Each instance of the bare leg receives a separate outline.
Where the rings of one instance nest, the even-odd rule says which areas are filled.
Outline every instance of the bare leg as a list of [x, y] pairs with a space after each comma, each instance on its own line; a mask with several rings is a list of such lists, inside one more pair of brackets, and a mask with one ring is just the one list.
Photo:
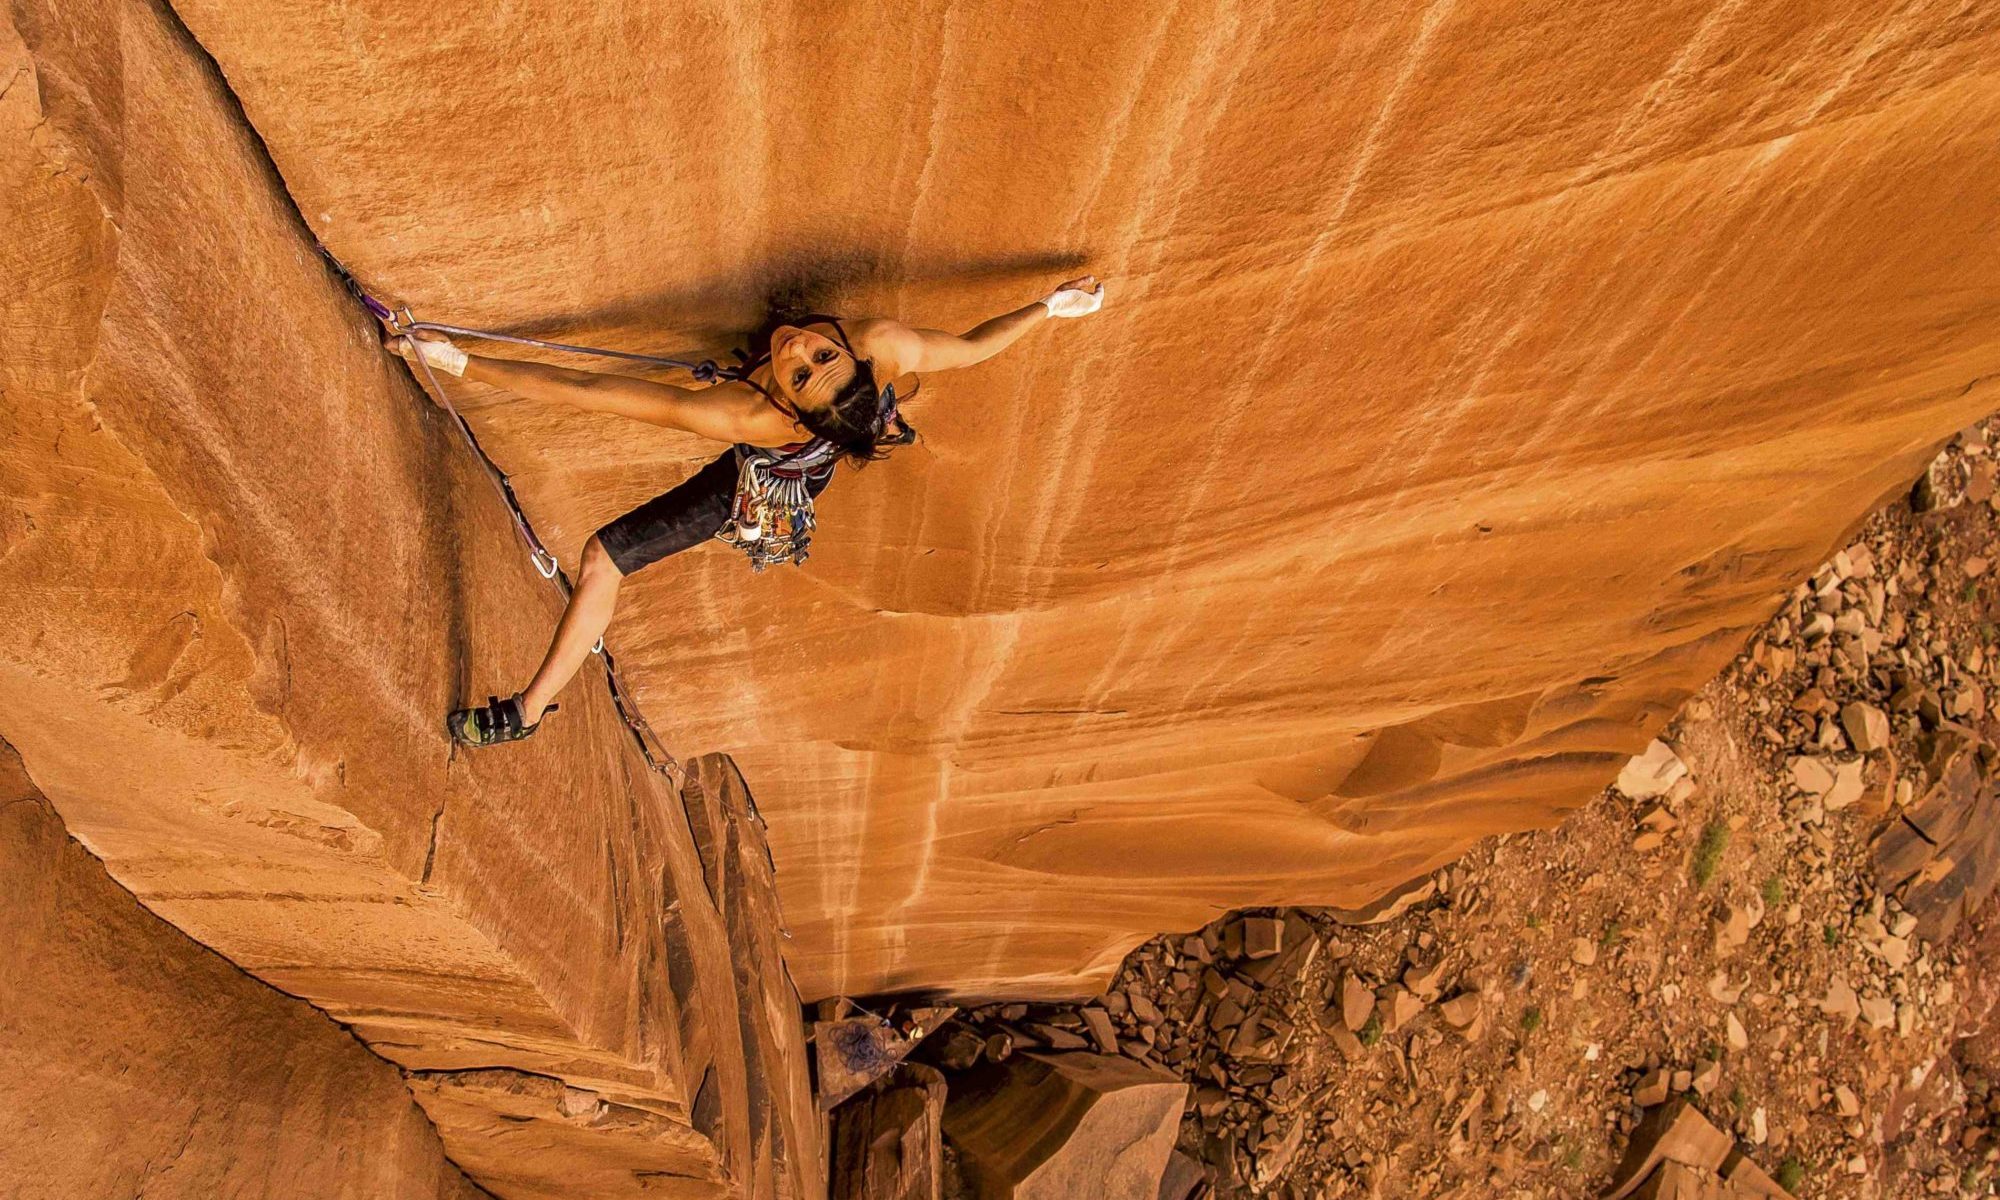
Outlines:
[[595, 535], [585, 543], [577, 581], [542, 664], [522, 696], [522, 722], [531, 725], [539, 721], [544, 710], [581, 667], [612, 619], [622, 575]]

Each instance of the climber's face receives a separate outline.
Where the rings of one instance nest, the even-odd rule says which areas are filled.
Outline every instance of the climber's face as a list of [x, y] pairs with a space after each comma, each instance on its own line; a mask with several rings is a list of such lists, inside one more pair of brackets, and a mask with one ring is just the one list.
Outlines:
[[827, 408], [837, 394], [854, 376], [855, 364], [848, 352], [833, 340], [816, 331], [782, 324], [771, 335], [771, 365], [773, 384], [781, 396], [797, 408], [819, 410]]

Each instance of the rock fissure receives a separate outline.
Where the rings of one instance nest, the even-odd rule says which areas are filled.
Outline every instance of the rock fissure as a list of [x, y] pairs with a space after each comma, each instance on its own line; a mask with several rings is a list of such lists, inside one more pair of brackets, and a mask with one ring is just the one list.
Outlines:
[[430, 834], [422, 867], [418, 882], [426, 884], [430, 882], [436, 859], [441, 824], [445, 811], [445, 803], [441, 801], [431, 817]]

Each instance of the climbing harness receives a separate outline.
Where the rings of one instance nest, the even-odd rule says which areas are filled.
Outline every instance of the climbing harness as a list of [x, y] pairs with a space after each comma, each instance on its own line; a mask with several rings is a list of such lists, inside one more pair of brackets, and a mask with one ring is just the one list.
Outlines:
[[[811, 535], [816, 528], [813, 487], [830, 477], [841, 452], [837, 445], [823, 438], [815, 438], [802, 447], [790, 449], [738, 445], [739, 476], [729, 519], [715, 538], [746, 553], [754, 572], [774, 563], [802, 563], [808, 555]], [[898, 412], [893, 383], [882, 390], [882, 423], [908, 431]]]
[[840, 449], [825, 439], [815, 439], [792, 454], [769, 448], [738, 446], [739, 476], [728, 520], [715, 538], [746, 553], [754, 572], [774, 563], [801, 563], [807, 558], [811, 533], [816, 527], [811, 485], [830, 477]]
[[[778, 448], [737, 445], [739, 476], [727, 521], [715, 538], [745, 553], [754, 572], [776, 563], [802, 564], [808, 555], [811, 536], [816, 527], [813, 492], [831, 476], [842, 450], [828, 438], [816, 437], [801, 445]], [[908, 444], [915, 436], [899, 413], [893, 382], [881, 391], [877, 438], [898, 444]], [[794, 421], [797, 415], [780, 404], [749, 376], [766, 358], [746, 359], [731, 377], [746, 381]], [[832, 325], [851, 358], [859, 360], [837, 318], [821, 318]], [[882, 437], [893, 428], [894, 436]]]

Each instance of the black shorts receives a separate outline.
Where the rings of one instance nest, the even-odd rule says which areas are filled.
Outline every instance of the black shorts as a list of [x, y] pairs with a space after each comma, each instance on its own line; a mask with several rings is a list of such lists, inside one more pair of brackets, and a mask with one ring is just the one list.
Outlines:
[[[628, 575], [660, 559], [698, 545], [714, 537], [728, 523], [739, 473], [736, 450], [730, 449], [682, 483], [601, 527], [595, 534], [621, 573]], [[808, 481], [808, 492], [816, 497], [831, 479], [831, 473], [818, 482]]]

